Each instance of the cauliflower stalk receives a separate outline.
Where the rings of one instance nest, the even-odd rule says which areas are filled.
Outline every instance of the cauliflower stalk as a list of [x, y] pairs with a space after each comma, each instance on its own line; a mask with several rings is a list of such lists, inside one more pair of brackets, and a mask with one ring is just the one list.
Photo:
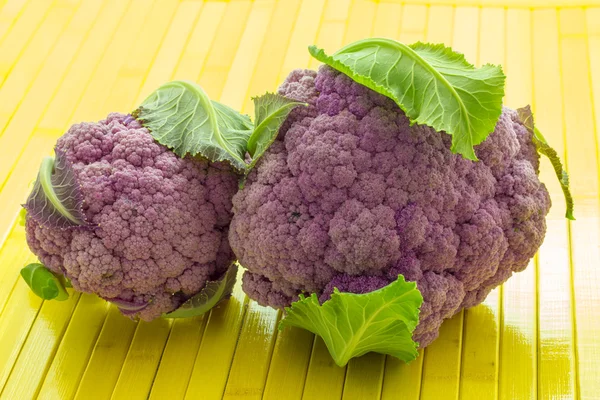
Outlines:
[[[417, 356], [417, 347], [425, 347], [437, 337], [441, 323], [461, 310], [481, 303], [492, 289], [525, 268], [543, 241], [551, 201], [545, 186], [539, 180], [539, 145], [529, 108], [516, 111], [502, 107], [504, 76], [499, 67], [487, 65], [477, 70], [461, 56], [440, 45], [403, 45], [389, 40], [371, 39], [353, 43], [331, 56], [312, 46], [310, 52], [326, 64], [317, 71], [294, 70], [279, 88], [279, 93], [310, 105], [293, 111], [280, 129], [278, 137], [249, 175], [245, 187], [233, 197], [234, 216], [230, 226], [230, 243], [241, 264], [247, 269], [242, 280], [244, 292], [261, 304], [287, 310], [280, 327], [299, 326], [322, 336], [337, 365], [345, 365], [350, 358], [372, 351], [390, 354], [409, 362]], [[557, 157], [553, 157], [558, 172], [563, 172]]]
[[[202, 314], [229, 295], [235, 282], [237, 267], [228, 240], [228, 229], [232, 214], [231, 200], [238, 188], [240, 178], [248, 167], [244, 158], [248, 141], [252, 138], [254, 161], [260, 156], [280, 125], [297, 102], [271, 94], [256, 99], [261, 111], [257, 113], [256, 123], [226, 106], [210, 100], [198, 85], [184, 80], [166, 83], [154, 92], [131, 114], [113, 113], [100, 122], [74, 124], [55, 144], [55, 156], [43, 159], [36, 183], [24, 207], [27, 211], [25, 221], [27, 242], [41, 262], [26, 266], [21, 273], [34, 292], [44, 299], [66, 300], [64, 283], [67, 279], [75, 290], [95, 294], [113, 303], [127, 316], [149, 320], [162, 316], [185, 317]], [[182, 145], [170, 148], [171, 140], [180, 140]]]

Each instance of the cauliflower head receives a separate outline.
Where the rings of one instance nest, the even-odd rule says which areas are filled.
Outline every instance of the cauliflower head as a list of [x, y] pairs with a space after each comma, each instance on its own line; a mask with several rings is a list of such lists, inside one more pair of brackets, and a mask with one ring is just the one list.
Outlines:
[[155, 141], [147, 129], [129, 115], [111, 113], [104, 121], [75, 124], [57, 141], [55, 151], [64, 155], [71, 164], [83, 198], [83, 212], [90, 225], [65, 229], [47, 226], [26, 213], [26, 237], [30, 248], [48, 269], [69, 279], [76, 290], [95, 294], [118, 305], [124, 315], [150, 320], [172, 311], [203, 288], [207, 282], [223, 275], [234, 258], [228, 243], [228, 227], [231, 217], [231, 199], [238, 187], [238, 176], [226, 165], [189, 157], [181, 158]]
[[229, 238], [231, 247], [244, 267], [243, 290], [260, 304], [280, 308], [288, 306], [302, 293], [317, 293], [321, 302], [327, 300], [335, 288], [342, 292], [367, 293], [383, 287], [396, 280], [399, 274], [416, 283], [423, 297], [419, 321], [412, 338], [424, 348], [437, 337], [441, 322], [463, 309], [480, 304], [491, 290], [525, 268], [543, 240], [546, 229], [545, 219], [551, 204], [546, 187], [538, 180], [539, 156], [529, 132], [514, 110], [504, 108], [493, 133], [474, 150], [480, 161], [471, 161], [451, 152], [451, 136], [424, 125], [413, 125], [394, 101], [369, 89], [328, 66], [322, 66], [318, 71], [294, 70], [279, 88], [279, 94], [307, 103], [308, 107], [294, 110], [280, 129], [277, 139], [250, 173], [243, 189], [234, 196]]

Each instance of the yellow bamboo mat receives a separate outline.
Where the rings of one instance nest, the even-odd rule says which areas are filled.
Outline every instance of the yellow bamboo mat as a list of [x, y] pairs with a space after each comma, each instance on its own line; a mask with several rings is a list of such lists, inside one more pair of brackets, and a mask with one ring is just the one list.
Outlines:
[[[571, 2], [567, 0], [451, 1], [290, 0], [192, 1], [154, 0], [0, 0], [0, 353], [0, 399], [9, 399], [262, 399], [600, 399], [600, 239], [598, 133], [600, 125], [600, 1]], [[501, 63], [508, 74], [506, 104], [515, 108], [531, 103], [540, 129], [565, 160], [572, 179], [577, 221], [564, 220], [564, 201], [548, 161], [543, 162], [542, 178], [551, 190], [553, 203], [545, 243], [530, 267], [490, 294], [485, 303], [444, 323], [440, 338], [409, 365], [375, 353], [351, 361], [346, 368], [335, 367], [321, 341], [302, 330], [276, 331], [279, 313], [248, 300], [237, 285], [233, 298], [202, 318], [135, 323], [121, 316], [114, 307], [91, 296], [75, 294], [67, 302], [44, 302], [31, 293], [17, 272], [34, 258], [25, 245], [24, 230], [15, 220], [43, 156], [50, 153], [54, 142], [72, 122], [102, 119], [109, 111], [130, 111], [155, 87], [170, 79], [196, 79], [214, 99], [251, 113], [250, 97], [276, 88], [292, 68], [317, 67], [305, 48], [313, 42], [332, 52], [345, 43], [369, 36], [386, 36], [410, 43], [419, 40], [446, 42], [477, 63]]]

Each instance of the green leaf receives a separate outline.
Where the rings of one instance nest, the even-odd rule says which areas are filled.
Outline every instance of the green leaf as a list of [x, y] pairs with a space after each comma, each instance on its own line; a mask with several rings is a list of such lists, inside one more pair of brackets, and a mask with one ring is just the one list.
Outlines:
[[62, 282], [60, 277], [56, 275], [48, 269], [43, 264], [37, 263], [32, 263], [21, 269], [20, 274], [31, 289], [36, 295], [45, 300], [56, 300], [63, 301], [68, 299], [69, 295]]
[[250, 168], [255, 165], [258, 160], [275, 140], [277, 136], [279, 129], [289, 114], [295, 107], [307, 104], [293, 100], [277, 94], [267, 93], [253, 99], [255, 108], [255, 127], [253, 132], [248, 141], [248, 151], [252, 158], [252, 162]]
[[338, 366], [344, 366], [351, 358], [360, 356], [371, 351], [394, 356], [406, 362], [414, 360], [418, 355], [417, 350], [418, 344], [412, 340], [412, 334], [419, 321], [419, 309], [423, 301], [422, 296], [414, 282], [406, 282], [403, 276], [399, 275], [397, 280], [378, 290], [363, 294], [341, 293], [335, 288], [330, 299], [320, 305], [317, 295], [313, 293], [308, 299], [301, 295], [299, 300], [286, 309], [286, 315], [279, 325], [280, 329], [290, 325], [306, 329], [322, 337], [332, 357]]
[[569, 187], [569, 177], [563, 166], [559, 156], [556, 151], [552, 148], [539, 130], [534, 125], [533, 114], [529, 105], [519, 109], [517, 111], [519, 118], [528, 131], [533, 135], [532, 139], [539, 153], [545, 155], [550, 161], [561, 186], [566, 202], [566, 212], [565, 217], [570, 220], [575, 220], [574, 215], [574, 202]]
[[188, 81], [172, 81], [161, 86], [148, 97], [133, 114], [149, 130], [156, 141], [168, 147], [181, 157], [188, 155], [199, 155], [212, 161], [228, 161], [235, 169], [244, 170], [248, 167], [245, 162], [246, 147], [253, 126], [249, 118], [220, 103], [211, 101], [207, 95], [199, 85]]
[[24, 207], [32, 218], [42, 225], [52, 227], [64, 229], [79, 226], [89, 226], [83, 211], [83, 196], [71, 164], [62, 150], [55, 149], [56, 158], [48, 157], [44, 158], [39, 170], [37, 179]]
[[425, 44], [419, 42], [409, 46], [389, 39], [373, 38], [358, 41], [346, 46], [330, 56], [315, 46], [309, 46], [310, 54], [318, 60], [340, 71], [359, 83], [394, 100], [410, 119], [412, 123], [424, 124], [452, 135], [452, 151], [472, 160], [477, 160], [474, 150], [474, 146], [484, 141], [494, 129], [502, 110], [505, 77], [500, 67], [487, 64], [478, 69], [465, 60], [464, 56], [441, 44]]
[[224, 275], [218, 281], [209, 281], [201, 291], [189, 299], [173, 312], [164, 315], [165, 318], [183, 318], [192, 317], [204, 314], [230, 295], [235, 284], [238, 267], [236, 263], [232, 263]]
[[21, 209], [18, 216], [18, 224], [21, 226], [25, 226], [26, 224], [26, 219], [27, 211], [25, 208], [21, 208]]

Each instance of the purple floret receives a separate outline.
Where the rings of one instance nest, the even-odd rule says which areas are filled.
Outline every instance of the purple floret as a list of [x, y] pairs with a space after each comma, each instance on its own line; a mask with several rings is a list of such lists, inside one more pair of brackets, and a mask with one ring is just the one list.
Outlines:
[[551, 206], [547, 189], [538, 179], [539, 158], [531, 137], [514, 110], [504, 108], [493, 133], [475, 149], [480, 162], [469, 161], [450, 151], [451, 137], [426, 126], [413, 125], [393, 101], [359, 84], [325, 65], [317, 72], [306, 70], [293, 71], [280, 88], [280, 94], [308, 103], [309, 107], [294, 110], [280, 129], [278, 138], [250, 174], [244, 188], [233, 197], [234, 215], [230, 228], [230, 243], [241, 264], [247, 268], [243, 282], [244, 291], [261, 304], [281, 308], [296, 300], [300, 293], [317, 293], [321, 301], [327, 300], [336, 286], [340, 291], [361, 293], [373, 291], [395, 281], [399, 273], [416, 284], [425, 298], [414, 338], [423, 348], [436, 338], [442, 321], [465, 308], [479, 304], [492, 289], [525, 268], [541, 244], [546, 230], [545, 218]]
[[69, 278], [76, 290], [95, 294], [118, 304], [132, 304], [136, 307], [123, 307], [125, 315], [151, 320], [173, 310], [204, 287], [207, 281], [219, 278], [235, 258], [227, 240], [231, 214], [231, 199], [238, 186], [238, 178], [227, 166], [189, 157], [182, 159], [154, 141], [147, 129], [129, 115], [113, 113], [100, 122], [75, 124], [57, 141], [56, 148], [65, 152], [75, 171], [84, 196], [84, 213], [95, 228], [63, 230], [41, 226], [31, 218], [26, 219], [27, 240], [31, 249], [48, 268]]

